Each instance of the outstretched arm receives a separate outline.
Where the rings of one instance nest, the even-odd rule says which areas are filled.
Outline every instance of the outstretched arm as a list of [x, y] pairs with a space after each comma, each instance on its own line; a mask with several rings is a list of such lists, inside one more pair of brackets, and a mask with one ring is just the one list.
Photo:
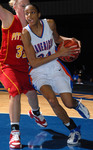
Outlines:
[[0, 19], [2, 22], [2, 26], [3, 28], [7, 28], [11, 25], [13, 18], [13, 14], [11, 12], [4, 8], [0, 5]]

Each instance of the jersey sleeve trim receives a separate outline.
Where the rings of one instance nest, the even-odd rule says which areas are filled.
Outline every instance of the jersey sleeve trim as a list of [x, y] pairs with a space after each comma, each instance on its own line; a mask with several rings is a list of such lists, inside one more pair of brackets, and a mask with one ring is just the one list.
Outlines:
[[13, 18], [11, 25], [7, 28], [3, 28], [2, 26], [2, 29], [7, 30], [5, 29], [9, 29], [12, 25], [14, 21], [14, 15]]

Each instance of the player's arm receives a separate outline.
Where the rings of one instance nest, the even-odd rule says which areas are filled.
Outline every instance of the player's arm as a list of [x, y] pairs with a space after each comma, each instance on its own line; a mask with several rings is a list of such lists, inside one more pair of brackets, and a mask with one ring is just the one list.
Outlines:
[[64, 38], [58, 34], [55, 21], [52, 19], [47, 19], [47, 21], [51, 30], [53, 31], [53, 35], [55, 42], [55, 43], [60, 44], [62, 41], [63, 43]]
[[57, 57], [70, 55], [71, 52], [68, 50], [69, 51], [64, 50], [64, 49], [60, 51], [60, 49], [58, 52], [47, 57], [41, 58], [42, 57], [37, 58], [35, 52], [35, 51], [31, 43], [31, 38], [29, 32], [25, 29], [24, 28], [22, 32], [22, 36], [21, 39], [22, 37], [22, 42], [23, 42], [26, 55], [29, 62], [32, 67], [35, 68], [51, 61], [57, 58]]
[[2, 26], [3, 28], [7, 28], [11, 25], [13, 18], [13, 14], [6, 9], [4, 8], [0, 5], [0, 19], [2, 22]]

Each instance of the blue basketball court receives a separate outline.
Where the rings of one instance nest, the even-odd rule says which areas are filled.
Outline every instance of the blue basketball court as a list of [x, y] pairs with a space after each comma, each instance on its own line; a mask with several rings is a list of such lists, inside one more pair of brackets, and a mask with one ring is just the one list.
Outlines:
[[[73, 118], [77, 125], [81, 125], [81, 140], [79, 144], [74, 146], [68, 145], [66, 143], [69, 132], [68, 130], [57, 117], [49, 116], [45, 116], [46, 119], [48, 123], [48, 127], [44, 128], [39, 127], [35, 122], [34, 119], [30, 119], [28, 115], [21, 115], [20, 122], [21, 140], [21, 141], [23, 145], [23, 150], [31, 150], [29, 149], [37, 150], [41, 150], [39, 149], [46, 150], [89, 150], [93, 149], [93, 119], [87, 119], [89, 120], [77, 118]], [[0, 150], [9, 150], [9, 144], [10, 128], [10, 124], [9, 115], [7, 114], [0, 114]]]

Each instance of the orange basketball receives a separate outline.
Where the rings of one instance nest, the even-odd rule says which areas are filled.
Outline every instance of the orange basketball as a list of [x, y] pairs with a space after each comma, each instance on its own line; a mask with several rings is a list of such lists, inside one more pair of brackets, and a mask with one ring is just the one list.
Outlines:
[[[72, 50], [79, 49], [80, 51], [78, 43], [76, 41], [72, 40], [66, 40], [64, 41], [64, 45], [65, 49], [67, 47], [73, 46], [73, 48], [70, 49]], [[79, 51], [77, 51], [78, 53], [74, 54], [70, 54], [75, 57], [67, 56], [63, 56], [59, 57], [62, 61], [67, 62], [71, 62], [75, 61], [78, 57], [79, 56]], [[62, 41], [59, 45], [57, 50], [59, 50], [63, 43]], [[74, 47], [74, 46], [75, 46], [76, 47]]]

